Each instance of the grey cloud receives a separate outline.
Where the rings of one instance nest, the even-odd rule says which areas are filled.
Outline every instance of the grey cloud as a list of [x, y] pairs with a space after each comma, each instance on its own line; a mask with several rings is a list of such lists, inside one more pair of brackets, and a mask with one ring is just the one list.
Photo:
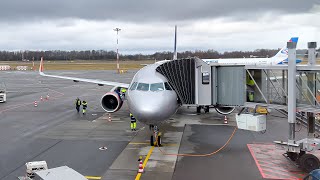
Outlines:
[[0, 21], [10, 21], [8, 22], [21, 20], [25, 21], [36, 20], [58, 19], [65, 18], [73, 18], [91, 20], [105, 20], [138, 22], [147, 21], [177, 21], [194, 20], [206, 18], [226, 17], [235, 18], [241, 18], [249, 19], [254, 18], [269, 11], [289, 14], [304, 13], [309, 11], [319, 1], [315, 0], [309, 0], [305, 1], [297, 0], [281, 0], [277, 1], [263, 0], [179, 0], [136, 0], [116, 0], [112, 1], [108, 0], [7, 0], [0, 3]]

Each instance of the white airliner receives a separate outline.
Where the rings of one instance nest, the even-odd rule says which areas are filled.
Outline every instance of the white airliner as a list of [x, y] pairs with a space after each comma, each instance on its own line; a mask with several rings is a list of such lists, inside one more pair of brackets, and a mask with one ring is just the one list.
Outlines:
[[[204, 61], [208, 63], [229, 64], [249, 65], [259, 64], [260, 65], [272, 65], [287, 64], [288, 62], [288, 50], [285, 45], [275, 56], [274, 56], [270, 58], [240, 58], [216, 59], [201, 59]], [[298, 42], [298, 37], [293, 37], [288, 41], [291, 42]], [[302, 60], [298, 59], [297, 58], [296, 63], [300, 63], [301, 61]]]
[[120, 88], [127, 88], [126, 98], [130, 112], [141, 122], [153, 126], [153, 134], [150, 142], [152, 146], [155, 141], [154, 136], [158, 138], [159, 145], [161, 145], [161, 138], [158, 134], [158, 125], [165, 120], [174, 114], [180, 105], [177, 100], [178, 98], [176, 93], [169, 84], [167, 79], [162, 75], [155, 71], [157, 67], [167, 61], [160, 61], [150, 65], [145, 66], [136, 73], [131, 83], [129, 84], [107, 81], [78, 78], [45, 74], [43, 71], [43, 59], [41, 59], [39, 70], [40, 75], [50, 77], [73, 80], [75, 82], [85, 82], [94, 83], [100, 85], [104, 85], [115, 86], [112, 90], [104, 95], [101, 100], [102, 108], [107, 112], [112, 113], [118, 111], [121, 107], [123, 102], [119, 95], [116, 91], [119, 91]]
[[[179, 102], [177, 94], [170, 85], [167, 78], [155, 70], [157, 67], [166, 62], [171, 61], [169, 60], [159, 61], [153, 64], [148, 65], [139, 70], [135, 75], [130, 84], [127, 84], [115, 82], [90, 79], [78, 78], [45, 74], [43, 71], [43, 57], [40, 63], [39, 72], [41, 76], [73, 80], [75, 82], [83, 82], [94, 83], [100, 85], [107, 85], [115, 87], [102, 96], [101, 103], [103, 109], [107, 112], [112, 113], [117, 111], [121, 108], [123, 101], [118, 93], [120, 88], [127, 88], [126, 98], [130, 112], [141, 122], [153, 126], [153, 132], [150, 138], [150, 144], [154, 146], [154, 141], [161, 145], [161, 138], [158, 134], [158, 125], [166, 120], [176, 112], [181, 105]], [[231, 113], [234, 109], [234, 107], [216, 107], [217, 111], [221, 113], [222, 112], [226, 114]], [[285, 50], [283, 49], [275, 56], [278, 58], [280, 52], [282, 62], [288, 57], [282, 55]], [[248, 61], [255, 61], [256, 64], [261, 61], [254, 59], [245, 59]], [[275, 60], [272, 58], [263, 58], [270, 60]], [[237, 62], [244, 59], [236, 59]], [[219, 64], [220, 59], [218, 61]]]

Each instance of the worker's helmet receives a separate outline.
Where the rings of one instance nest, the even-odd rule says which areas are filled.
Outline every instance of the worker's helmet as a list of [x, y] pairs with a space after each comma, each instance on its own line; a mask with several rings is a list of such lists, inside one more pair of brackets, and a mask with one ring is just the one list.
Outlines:
[[130, 113], [130, 117], [134, 116], [132, 115], [134, 114]]

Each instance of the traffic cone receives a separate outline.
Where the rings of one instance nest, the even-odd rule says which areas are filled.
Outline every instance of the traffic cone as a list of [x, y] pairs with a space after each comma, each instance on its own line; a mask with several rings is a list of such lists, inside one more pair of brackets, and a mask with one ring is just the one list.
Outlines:
[[37, 107], [37, 101], [34, 101], [34, 107]]
[[43, 101], [43, 97], [41, 95], [40, 100]]
[[108, 121], [111, 122], [112, 121], [110, 112], [108, 115]]
[[224, 124], [228, 124], [227, 117], [225, 116], [224, 120]]
[[139, 166], [138, 173], [143, 173], [144, 171], [142, 162], [142, 158], [139, 158], [140, 162], [139, 160]]

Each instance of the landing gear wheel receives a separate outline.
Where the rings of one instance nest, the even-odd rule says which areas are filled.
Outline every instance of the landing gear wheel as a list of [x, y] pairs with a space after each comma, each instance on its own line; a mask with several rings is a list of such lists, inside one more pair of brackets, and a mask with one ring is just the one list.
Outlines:
[[288, 152], [286, 153], [288, 158], [290, 158], [290, 160], [295, 161], [297, 161], [298, 157], [299, 159], [299, 154], [297, 153], [292, 152]]
[[154, 126], [155, 125], [149, 125], [149, 130], [153, 130]]
[[161, 142], [162, 144], [161, 140], [161, 136], [158, 136], [157, 138], [157, 142], [158, 144], [156, 145], [161, 146]]
[[197, 106], [197, 111], [196, 109], [197, 113], [201, 113], [201, 106]]
[[205, 113], [209, 113], [209, 106], [205, 106], [204, 111]]
[[150, 145], [153, 146], [154, 146], [154, 137], [152, 136], [150, 136]]
[[308, 173], [312, 171], [313, 170], [318, 169], [320, 167], [320, 163], [319, 159], [315, 156], [311, 154], [305, 154], [301, 156], [298, 161], [299, 161], [298, 163], [301, 169], [302, 169], [306, 172]]

